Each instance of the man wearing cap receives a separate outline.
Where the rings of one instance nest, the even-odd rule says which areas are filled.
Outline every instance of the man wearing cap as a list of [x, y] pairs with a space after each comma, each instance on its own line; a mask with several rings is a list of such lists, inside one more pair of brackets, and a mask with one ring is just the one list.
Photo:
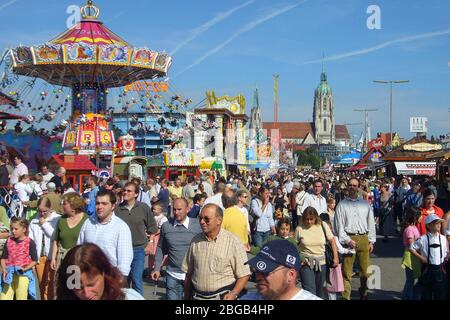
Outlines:
[[255, 273], [258, 293], [249, 293], [243, 296], [240, 300], [323, 300], [308, 291], [297, 287], [297, 279], [299, 270], [301, 266], [300, 257], [296, 246], [288, 241], [279, 239], [271, 241], [265, 244], [258, 254], [247, 262], [253, 269]]
[[445, 300], [447, 297], [447, 278], [445, 271], [445, 264], [449, 257], [448, 244], [446, 237], [440, 233], [441, 225], [444, 220], [435, 214], [431, 214], [426, 217], [425, 222], [427, 233], [416, 240], [410, 247], [410, 252], [418, 258], [422, 263], [422, 273], [419, 279], [421, 290], [422, 300]]
[[186, 273], [184, 288], [184, 300], [236, 300], [245, 287], [251, 274], [250, 269], [245, 263], [247, 260], [247, 256], [243, 246], [237, 237], [230, 232], [222, 228], [223, 212], [221, 208], [214, 204], [207, 204], [202, 209], [199, 216], [200, 225], [203, 232], [193, 238], [182, 264], [181, 271]]
[[344, 291], [341, 296], [348, 301], [350, 299], [353, 270], [353, 265], [356, 258], [358, 259], [361, 270], [361, 275], [360, 280], [361, 286], [359, 290], [360, 298], [365, 300], [368, 296], [367, 280], [368, 276], [367, 270], [370, 264], [370, 254], [372, 253], [376, 239], [376, 235], [375, 224], [372, 206], [368, 202], [363, 199], [358, 197], [358, 192], [360, 185], [359, 179], [353, 178], [348, 181], [348, 197], [340, 201], [336, 208], [334, 223], [334, 228], [338, 236], [339, 241], [344, 247], [357, 250], [355, 255], [345, 256], [343, 265]]

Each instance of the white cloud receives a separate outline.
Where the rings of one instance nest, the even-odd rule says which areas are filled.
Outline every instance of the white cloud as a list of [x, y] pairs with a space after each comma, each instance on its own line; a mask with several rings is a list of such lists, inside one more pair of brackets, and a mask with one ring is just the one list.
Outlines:
[[192, 30], [190, 35], [183, 41], [176, 46], [176, 48], [169, 54], [173, 55], [186, 45], [205, 32], [215, 25], [224, 20], [232, 15], [236, 12], [254, 3], [257, 0], [250, 0], [225, 12], [220, 13], [214, 17], [214, 18], [193, 30]]
[[300, 5], [308, 1], [309, 0], [302, 0], [290, 5], [285, 6], [279, 9], [275, 10], [268, 14], [253, 21], [248, 23], [241, 28], [232, 35], [222, 43], [206, 53], [198, 59], [194, 61], [194, 63], [184, 69], [175, 76], [176, 77], [190, 69], [196, 66], [205, 60], [212, 55], [218, 52], [235, 39], [242, 34], [252, 30], [259, 25], [276, 17], [291, 10]]
[[401, 38], [389, 41], [367, 48], [327, 57], [323, 59], [319, 59], [308, 61], [302, 64], [311, 64], [344, 59], [349, 57], [363, 55], [376, 51], [380, 50], [389, 46], [400, 43], [409, 42], [417, 40], [429, 38], [446, 35], [450, 34], [450, 29], [446, 29], [444, 30], [414, 35]]

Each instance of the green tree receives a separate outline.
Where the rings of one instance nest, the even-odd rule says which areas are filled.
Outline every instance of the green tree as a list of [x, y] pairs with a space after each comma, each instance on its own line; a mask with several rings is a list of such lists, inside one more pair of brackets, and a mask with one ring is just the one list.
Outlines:
[[321, 162], [320, 158], [316, 155], [312, 149], [306, 149], [308, 150], [297, 151], [296, 153], [298, 156], [298, 160], [297, 165], [306, 166], [310, 166], [315, 169], [319, 169], [321, 164]]

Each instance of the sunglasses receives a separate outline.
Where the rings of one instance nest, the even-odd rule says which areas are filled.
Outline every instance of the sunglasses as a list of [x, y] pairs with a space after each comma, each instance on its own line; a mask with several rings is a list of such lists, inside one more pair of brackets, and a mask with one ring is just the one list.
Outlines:
[[198, 219], [200, 223], [203, 219], [205, 222], [205, 223], [209, 223], [212, 219], [208, 217], [206, 217], [198, 216]]

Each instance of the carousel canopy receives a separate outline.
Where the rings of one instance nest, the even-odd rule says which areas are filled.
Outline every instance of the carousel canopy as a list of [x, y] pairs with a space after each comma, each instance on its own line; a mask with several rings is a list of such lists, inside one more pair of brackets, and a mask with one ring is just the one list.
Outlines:
[[106, 88], [118, 87], [142, 80], [165, 76], [171, 64], [171, 57], [166, 53], [161, 53], [145, 48], [137, 48], [132, 46], [111, 31], [98, 20], [100, 10], [89, 0], [87, 5], [81, 9], [82, 21], [47, 43], [33, 46], [20, 46], [9, 51], [12, 59], [12, 66], [15, 73], [21, 75], [40, 78], [54, 85], [71, 87], [76, 86], [100, 86]]

